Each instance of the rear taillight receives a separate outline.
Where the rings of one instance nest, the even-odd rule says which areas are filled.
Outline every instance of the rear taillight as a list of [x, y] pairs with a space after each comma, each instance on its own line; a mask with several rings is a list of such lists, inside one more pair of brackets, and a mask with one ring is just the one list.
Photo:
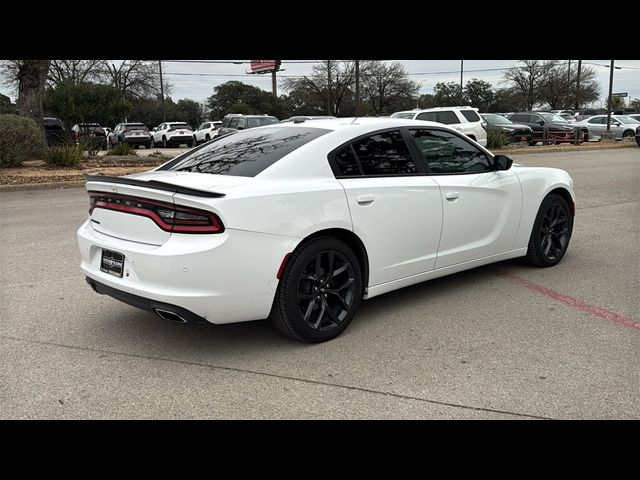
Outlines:
[[89, 215], [96, 208], [111, 210], [147, 217], [153, 221], [163, 230], [176, 233], [220, 233], [224, 231], [224, 227], [218, 216], [211, 212], [194, 208], [178, 205], [171, 203], [124, 195], [101, 192], [89, 192], [90, 200]]

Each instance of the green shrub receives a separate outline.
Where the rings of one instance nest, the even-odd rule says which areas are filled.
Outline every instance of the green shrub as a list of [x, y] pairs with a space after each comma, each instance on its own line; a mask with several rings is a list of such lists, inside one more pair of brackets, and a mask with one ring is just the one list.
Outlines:
[[67, 144], [68, 145], [54, 146], [48, 149], [46, 161], [49, 166], [62, 167], [70, 167], [77, 166], [83, 160], [83, 151], [79, 145]]
[[120, 156], [137, 156], [136, 151], [129, 144], [125, 143], [119, 143], [107, 151], [107, 155]]
[[42, 158], [46, 147], [43, 135], [41, 131], [32, 119], [10, 114], [5, 115], [0, 115], [0, 167], [6, 167], [21, 166], [22, 161], [37, 158]]
[[507, 145], [508, 140], [506, 134], [501, 131], [492, 129], [487, 131], [487, 149], [497, 149], [502, 148]]

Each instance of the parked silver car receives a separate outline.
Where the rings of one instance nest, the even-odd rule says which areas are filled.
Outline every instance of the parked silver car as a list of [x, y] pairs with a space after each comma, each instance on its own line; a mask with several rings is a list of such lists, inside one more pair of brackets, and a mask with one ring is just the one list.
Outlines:
[[[614, 134], [616, 139], [628, 138], [632, 138], [638, 133], [640, 133], [640, 121], [625, 115], [611, 115], [610, 129]], [[575, 127], [586, 127], [589, 131], [589, 138], [593, 140], [600, 140], [602, 133], [606, 131], [607, 127], [607, 115], [595, 115], [570, 124]]]

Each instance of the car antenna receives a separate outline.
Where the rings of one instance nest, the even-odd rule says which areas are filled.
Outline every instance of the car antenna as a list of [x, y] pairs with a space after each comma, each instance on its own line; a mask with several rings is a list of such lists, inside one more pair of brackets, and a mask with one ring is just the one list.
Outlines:
[[354, 118], [351, 123], [352, 124], [356, 123], [354, 122], [360, 117], [354, 117]]

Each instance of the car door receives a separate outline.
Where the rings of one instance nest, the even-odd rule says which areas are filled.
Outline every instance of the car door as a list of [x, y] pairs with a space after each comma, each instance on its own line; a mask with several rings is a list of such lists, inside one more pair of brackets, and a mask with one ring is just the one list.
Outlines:
[[442, 220], [442, 204], [439, 185], [426, 174], [415, 152], [412, 153], [407, 143], [408, 135], [407, 130], [393, 129], [366, 135], [340, 147], [330, 154], [333, 171], [345, 190], [355, 233], [363, 242], [367, 250], [369, 263], [369, 286], [377, 285], [432, 270], [435, 264]]
[[512, 170], [496, 171], [489, 156], [462, 136], [451, 132], [435, 128], [410, 128], [410, 132], [425, 161], [432, 178], [440, 187], [443, 216], [442, 230], [435, 269], [442, 268], [502, 253], [513, 249], [519, 224], [522, 206], [522, 194], [519, 179]]
[[606, 116], [596, 116], [598, 117], [593, 117], [587, 120], [589, 133], [590, 138], [600, 138], [602, 134], [606, 129]]

